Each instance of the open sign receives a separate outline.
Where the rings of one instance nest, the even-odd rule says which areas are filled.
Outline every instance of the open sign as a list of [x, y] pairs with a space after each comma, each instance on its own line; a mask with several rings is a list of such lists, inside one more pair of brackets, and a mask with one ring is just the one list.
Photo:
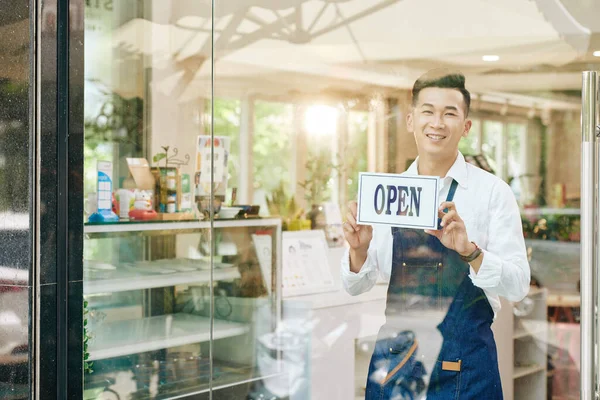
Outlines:
[[357, 218], [357, 223], [368, 225], [378, 224], [419, 229], [437, 229], [438, 217], [438, 192], [439, 178], [430, 176], [417, 176], [393, 174], [371, 173], [359, 173], [358, 213]]

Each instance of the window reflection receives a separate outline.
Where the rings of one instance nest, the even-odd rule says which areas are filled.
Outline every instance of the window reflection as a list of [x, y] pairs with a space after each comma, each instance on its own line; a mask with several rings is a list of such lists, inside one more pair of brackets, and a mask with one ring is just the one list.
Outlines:
[[4, 38], [4, 44], [0, 46], [0, 398], [24, 399], [29, 397], [29, 355], [30, 297], [29, 280], [31, 263], [30, 202], [30, 123], [29, 75], [30, 69], [30, 24], [28, 3], [20, 1], [13, 4], [0, 4], [0, 36]]

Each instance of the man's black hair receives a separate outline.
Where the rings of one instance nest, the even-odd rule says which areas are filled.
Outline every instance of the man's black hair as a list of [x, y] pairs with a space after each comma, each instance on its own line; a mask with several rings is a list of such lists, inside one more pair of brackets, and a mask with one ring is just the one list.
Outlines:
[[426, 73], [417, 79], [413, 86], [412, 93], [412, 105], [416, 106], [420, 91], [426, 88], [445, 88], [458, 90], [462, 94], [466, 108], [465, 117], [469, 114], [471, 98], [470, 92], [465, 87], [465, 76], [461, 73], [443, 69], [437, 69]]

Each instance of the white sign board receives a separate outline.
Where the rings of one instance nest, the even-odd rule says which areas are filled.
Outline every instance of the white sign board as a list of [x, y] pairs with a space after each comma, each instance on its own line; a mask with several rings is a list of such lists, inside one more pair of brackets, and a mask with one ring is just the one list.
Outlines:
[[273, 266], [272, 257], [272, 237], [269, 235], [265, 235], [251, 234], [252, 238], [264, 281], [268, 294], [271, 294], [272, 284], [272, 270]]
[[418, 176], [376, 173], [359, 173], [358, 213], [357, 222], [364, 225], [376, 225], [376, 224], [418, 229], [429, 229], [436, 230], [438, 226], [438, 192], [439, 178], [430, 176]]
[[323, 230], [311, 230], [307, 231], [294, 231], [282, 232], [282, 293], [283, 297], [302, 295], [335, 290], [334, 281], [328, 261], [328, 246]]

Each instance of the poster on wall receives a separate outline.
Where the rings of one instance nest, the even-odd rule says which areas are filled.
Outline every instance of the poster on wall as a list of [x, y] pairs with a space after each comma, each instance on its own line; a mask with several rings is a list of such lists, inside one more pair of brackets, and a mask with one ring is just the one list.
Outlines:
[[308, 231], [293, 231], [283, 232], [282, 245], [282, 297], [296, 296], [336, 290], [327, 255], [328, 247], [327, 241], [323, 230], [312, 230]]
[[200, 202], [201, 211], [209, 209], [209, 205], [211, 194], [211, 180], [215, 201], [215, 213], [219, 210], [221, 203], [225, 201], [228, 181], [228, 161], [230, 153], [230, 138], [217, 136], [213, 138], [208, 135], [200, 135], [197, 140], [195, 173], [196, 197]]
[[272, 244], [273, 240], [270, 235], [251, 234], [251, 235], [263, 278], [264, 283], [268, 294], [272, 294], [272, 270], [273, 266], [272, 253]]

